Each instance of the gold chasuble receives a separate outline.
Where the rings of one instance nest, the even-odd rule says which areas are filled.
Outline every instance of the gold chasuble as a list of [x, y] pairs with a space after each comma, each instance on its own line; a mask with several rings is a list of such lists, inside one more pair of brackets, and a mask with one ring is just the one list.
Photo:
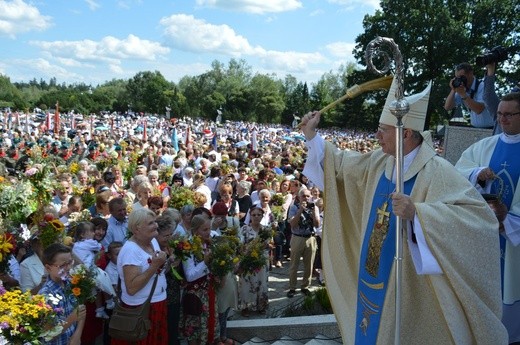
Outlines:
[[[405, 184], [415, 178], [410, 194], [427, 244], [443, 273], [435, 275], [417, 275], [407, 242], [403, 249], [403, 269], [401, 318], [401, 345], [481, 344], [507, 344], [507, 333], [501, 322], [501, 302], [498, 227], [496, 217], [471, 184], [444, 159], [436, 156], [435, 151], [424, 142], [404, 176]], [[391, 180], [395, 159], [379, 150], [366, 154], [337, 150], [331, 143], [325, 143], [324, 177], [325, 185], [324, 195], [325, 203], [322, 248], [322, 261], [327, 287], [344, 344], [393, 344], [395, 331], [395, 279], [393, 258], [396, 248], [385, 248], [395, 234], [388, 225], [396, 218], [383, 202], [376, 204], [373, 200], [378, 197], [376, 189], [382, 179]], [[382, 303], [375, 303], [360, 286], [366, 283], [360, 268], [370, 277], [381, 273], [384, 263], [388, 264], [388, 281], [382, 285], [367, 284], [372, 290], [385, 289], [380, 296]], [[370, 328], [376, 314], [379, 320], [372, 339], [365, 338], [365, 331], [372, 332]], [[362, 259], [363, 245], [366, 241], [366, 259]], [[369, 227], [370, 217], [375, 217], [374, 226]]]

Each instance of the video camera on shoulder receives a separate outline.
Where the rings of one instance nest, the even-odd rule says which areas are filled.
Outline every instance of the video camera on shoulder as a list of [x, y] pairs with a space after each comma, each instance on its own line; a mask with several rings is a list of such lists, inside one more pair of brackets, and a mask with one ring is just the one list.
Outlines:
[[502, 46], [498, 46], [493, 48], [489, 51], [483, 55], [479, 56], [476, 57], [475, 62], [477, 66], [485, 66], [489, 64], [494, 63], [502, 62], [508, 59], [509, 55], [508, 53], [509, 49], [510, 48], [505, 48]]

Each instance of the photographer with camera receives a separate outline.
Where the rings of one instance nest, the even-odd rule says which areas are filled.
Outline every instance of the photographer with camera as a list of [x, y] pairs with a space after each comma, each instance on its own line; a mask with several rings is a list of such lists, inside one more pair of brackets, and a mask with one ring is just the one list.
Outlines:
[[306, 188], [301, 188], [298, 193], [298, 201], [289, 208], [288, 215], [288, 221], [291, 227], [292, 234], [290, 242], [290, 246], [291, 250], [290, 255], [291, 260], [289, 271], [289, 290], [286, 297], [292, 298], [296, 294], [297, 274], [300, 259], [302, 256], [304, 265], [301, 292], [305, 295], [311, 294], [308, 288], [311, 285], [312, 271], [317, 248], [317, 242], [315, 237], [314, 228], [320, 226], [320, 219], [318, 207], [314, 203], [310, 203], [312, 195], [310, 190]]
[[470, 111], [470, 122], [472, 127], [481, 128], [493, 128], [495, 122], [493, 117], [487, 109], [483, 99], [484, 87], [481, 82], [481, 81], [474, 77], [473, 68], [470, 64], [465, 62], [456, 66], [455, 73], [455, 77], [449, 83], [451, 90], [446, 99], [444, 107], [447, 111], [449, 111], [462, 104]]

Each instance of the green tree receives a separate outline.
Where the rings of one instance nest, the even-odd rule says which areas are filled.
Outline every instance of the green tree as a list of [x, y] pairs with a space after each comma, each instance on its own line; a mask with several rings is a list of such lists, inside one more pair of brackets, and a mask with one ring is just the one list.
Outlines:
[[10, 107], [14, 110], [25, 110], [26, 107], [28, 107], [28, 103], [24, 99], [22, 94], [11, 82], [9, 77], [0, 74], [0, 108]]
[[281, 82], [275, 80], [273, 76], [262, 74], [258, 74], [252, 77], [249, 96], [249, 106], [248, 121], [255, 121], [261, 123], [279, 123], [284, 106], [283, 98], [281, 93], [282, 87]]
[[147, 71], [137, 73], [134, 77], [129, 80], [127, 86], [128, 98], [133, 110], [139, 112], [155, 113], [164, 114], [165, 108], [170, 102], [166, 91], [173, 89], [173, 84], [167, 81], [161, 73], [157, 71], [153, 72]]
[[[465, 61], [473, 62], [476, 56], [480, 54], [486, 49], [500, 44], [508, 47], [520, 44], [518, 29], [520, 25], [520, 0], [484, 0], [480, 1], [442, 0], [407, 0], [399, 1], [381, 0], [381, 9], [374, 14], [365, 16], [363, 23], [364, 32], [357, 37], [355, 54], [361, 64], [365, 64], [364, 55], [367, 44], [377, 36], [391, 37], [398, 44], [405, 63], [405, 89], [407, 93], [417, 92], [423, 89], [429, 80], [433, 80], [434, 84], [430, 99], [430, 110], [434, 124], [447, 115], [443, 108], [444, 100], [449, 91], [448, 84], [453, 75], [453, 69], [456, 64]], [[518, 55], [510, 58], [510, 68], [500, 71], [501, 75], [518, 76]], [[477, 75], [483, 76], [483, 72], [477, 71]]]

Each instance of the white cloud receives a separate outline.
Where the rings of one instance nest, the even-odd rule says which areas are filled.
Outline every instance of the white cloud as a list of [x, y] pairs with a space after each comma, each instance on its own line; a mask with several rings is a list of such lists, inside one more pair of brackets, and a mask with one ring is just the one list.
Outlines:
[[243, 54], [254, 54], [257, 49], [251, 46], [246, 38], [240, 35], [236, 34], [234, 30], [227, 25], [216, 25], [208, 23], [204, 20], [194, 18], [193, 15], [177, 14], [169, 17], [165, 17], [160, 20], [160, 24], [165, 27], [164, 32], [166, 38], [169, 44], [179, 49], [194, 52], [210, 52], [217, 53], [239, 57]]
[[252, 46], [247, 39], [236, 33], [233, 29], [226, 25], [217, 25], [209, 23], [204, 20], [198, 19], [191, 15], [177, 14], [161, 19], [160, 24], [165, 27], [164, 31], [168, 44], [180, 50], [199, 53], [218, 54], [226, 55], [236, 57], [244, 57], [259, 58], [263, 66], [268, 69], [280, 70], [286, 73], [293, 73], [305, 71], [312, 65], [323, 63], [326, 59], [319, 53], [310, 53], [290, 51], [288, 52], [268, 50], [260, 46]]
[[290, 11], [295, 10], [302, 7], [302, 2], [297, 0], [196, 0], [196, 5], [203, 6], [245, 12], [257, 14], [274, 13]]
[[109, 64], [109, 69], [114, 73], [121, 75], [123, 75], [125, 71], [123, 69], [120, 64], [115, 63], [111, 63], [113, 64]]
[[260, 59], [265, 67], [284, 71], [287, 73], [303, 72], [309, 69], [310, 64], [311, 65], [323, 63], [326, 59], [319, 53], [311, 53], [289, 52], [271, 51], [267, 51], [261, 55]]
[[[29, 75], [34, 76], [39, 76], [45, 79], [55, 77], [59, 80], [78, 80], [76, 81], [83, 80], [83, 77], [64, 68], [51, 63], [47, 60], [42, 58], [35, 59], [16, 59], [9, 61], [10, 67], [16, 69], [18, 73], [25, 76]], [[23, 80], [23, 78], [16, 78], [20, 80]]]
[[83, 61], [104, 61], [113, 64], [120, 64], [120, 59], [156, 60], [160, 56], [168, 54], [170, 49], [162, 46], [158, 43], [147, 40], [143, 40], [131, 34], [127, 38], [122, 40], [111, 36], [106, 36], [100, 41], [87, 40], [77, 41], [55, 41], [51, 42], [45, 41], [31, 41], [30, 44], [37, 46], [56, 57], [63, 57]]
[[355, 59], [353, 55], [353, 48], [354, 50], [356, 44], [354, 43], [340, 42], [334, 42], [329, 44], [328, 45], [327, 43], [326, 48], [333, 57], [340, 58], [344, 58], [352, 60], [356, 60]]
[[380, 7], [380, 1], [378, 0], [328, 0], [329, 3], [336, 4], [346, 7], [347, 9], [351, 9], [356, 8], [362, 6], [369, 6], [375, 9], [381, 8]]
[[90, 9], [90, 10], [94, 11], [98, 9], [98, 8], [102, 6], [94, 0], [85, 0], [85, 1]]
[[80, 62], [75, 59], [58, 57], [57, 59], [56, 57], [56, 61], [60, 63], [61, 65], [69, 67], [81, 67], [86, 65]]
[[42, 31], [51, 26], [51, 17], [49, 16], [42, 15], [36, 7], [26, 3], [22, 0], [15, 0], [11, 1], [0, 1], [0, 35], [6, 35], [14, 39], [18, 33], [30, 32], [34, 30], [38, 31]]

